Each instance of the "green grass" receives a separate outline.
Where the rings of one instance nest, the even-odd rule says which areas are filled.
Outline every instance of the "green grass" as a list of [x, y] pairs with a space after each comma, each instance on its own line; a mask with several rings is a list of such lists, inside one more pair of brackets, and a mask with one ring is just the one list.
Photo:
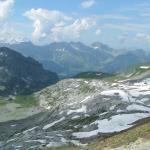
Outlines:
[[[144, 69], [139, 67], [141, 66], [136, 66], [129, 68], [126, 72], [110, 76], [104, 78], [103, 80], [105, 81], [112, 82], [117, 81], [130, 79], [135, 77], [139, 77], [138, 76], [150, 71], [150, 69]], [[130, 75], [131, 74], [131, 76], [127, 76]], [[150, 65], [145, 65], [148, 66]], [[144, 64], [143, 66], [145, 66]]]
[[144, 69], [139, 67], [141, 66], [136, 66], [136, 67], [131, 69], [128, 73], [128, 74], [131, 73], [132, 73], [132, 76], [131, 77], [137, 76], [149, 71], [150, 71], [150, 69]]
[[98, 72], [83, 72], [79, 74], [73, 77], [73, 78], [86, 79], [101, 79], [112, 76], [109, 74]]
[[7, 104], [8, 102], [7, 103], [7, 98], [5, 97], [1, 97], [0, 95], [0, 106], [3, 106]]
[[144, 73], [148, 71], [150, 71], [150, 68], [146, 69], [140, 68], [142, 66], [150, 66], [150, 63], [148, 63], [146, 64], [136, 65], [129, 68], [128, 69], [125, 73], [127, 75], [128, 74], [132, 74], [132, 76], [130, 77], [132, 77], [143, 74]]
[[116, 81], [125, 80], [126, 79], [125, 75], [119, 74], [118, 75], [114, 75], [107, 77], [103, 78], [102, 80], [107, 82], [111, 82], [111, 83]]
[[3, 106], [7, 104], [8, 103], [4, 100], [1, 100], [0, 98], [0, 106]]
[[30, 96], [16, 96], [16, 97], [14, 101], [14, 102], [19, 104], [23, 107], [28, 107], [37, 106], [38, 105], [38, 101], [36, 99], [33, 95], [28, 95]]
[[4, 91], [6, 88], [6, 87], [0, 85], [0, 91]]

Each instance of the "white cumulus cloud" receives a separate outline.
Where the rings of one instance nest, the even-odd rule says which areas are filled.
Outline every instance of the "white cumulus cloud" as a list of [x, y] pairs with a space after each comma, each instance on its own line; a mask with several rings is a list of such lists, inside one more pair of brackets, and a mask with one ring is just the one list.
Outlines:
[[58, 25], [58, 26], [63, 24], [67, 21], [69, 21], [73, 18], [67, 16], [61, 12], [57, 11], [53, 10], [55, 11], [51, 11], [44, 9], [32, 9], [24, 13], [24, 17], [25, 16], [29, 19], [33, 21], [33, 23], [34, 31], [32, 35], [34, 40], [36, 41], [47, 37], [47, 33], [48, 31], [50, 32], [51, 27], [55, 26], [53, 25]]
[[142, 40], [142, 41], [150, 43], [150, 35], [148, 34], [142, 33], [138, 33], [136, 36], [136, 37], [138, 40]]
[[64, 26], [56, 26], [51, 29], [52, 33], [52, 37], [57, 41], [62, 40], [76, 40], [80, 38], [84, 32], [88, 31], [89, 30], [94, 26], [96, 25], [96, 22], [90, 18], [83, 18], [75, 20], [72, 24], [71, 24]]
[[95, 6], [96, 1], [95, 3], [95, 0], [85, 0], [85, 1], [81, 3], [82, 8], [86, 8], [85, 9], [92, 7], [94, 4]]
[[15, 25], [8, 23], [3, 23], [5, 24], [0, 24], [1, 31], [0, 34], [0, 43], [10, 43], [10, 44], [14, 43], [18, 43], [29, 40], [27, 38], [27, 36], [20, 30], [19, 32], [19, 27]]
[[15, 0], [0, 0], [0, 21], [2, 21], [6, 19], [9, 15], [11, 12], [15, 2]]
[[96, 26], [96, 23], [95, 18], [91, 17], [87, 17], [78, 19], [75, 19], [70, 16], [66, 15], [63, 13], [59, 11], [53, 10], [53, 11], [42, 9], [32, 9], [24, 13], [24, 17], [25, 16], [33, 22], [34, 32], [33, 30], [32, 36], [32, 40], [37, 43], [39, 42], [44, 43], [44, 42], [48, 43], [56, 41], [71, 40], [76, 40], [80, 38], [83, 34], [84, 33], [89, 31], [92, 27]]

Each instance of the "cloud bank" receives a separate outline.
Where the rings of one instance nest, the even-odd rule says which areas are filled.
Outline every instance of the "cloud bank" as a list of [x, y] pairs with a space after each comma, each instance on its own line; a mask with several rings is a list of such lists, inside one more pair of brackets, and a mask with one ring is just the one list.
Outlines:
[[7, 18], [10, 14], [14, 5], [15, 1], [16, 0], [4, 0], [6, 1], [0, 0], [0, 21], [4, 21], [6, 18], [7, 20]]

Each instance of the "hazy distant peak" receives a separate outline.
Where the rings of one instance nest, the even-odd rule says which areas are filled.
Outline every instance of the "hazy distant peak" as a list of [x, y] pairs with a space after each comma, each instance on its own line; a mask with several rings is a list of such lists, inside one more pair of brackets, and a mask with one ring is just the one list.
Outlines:
[[95, 42], [91, 44], [92, 47], [96, 49], [111, 49], [109, 46], [100, 42]]

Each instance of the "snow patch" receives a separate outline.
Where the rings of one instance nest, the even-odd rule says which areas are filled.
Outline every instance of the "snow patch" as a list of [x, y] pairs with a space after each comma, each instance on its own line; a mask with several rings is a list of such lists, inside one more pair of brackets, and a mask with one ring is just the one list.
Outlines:
[[81, 103], [85, 102], [91, 98], [91, 96], [87, 96], [86, 98], [81, 101]]
[[86, 106], [84, 105], [82, 105], [82, 107], [78, 109], [74, 110], [69, 110], [67, 113], [67, 115], [69, 115], [73, 113], [86, 113]]
[[134, 110], [138, 110], [150, 112], [150, 108], [145, 106], [134, 104], [130, 105], [127, 107], [128, 112], [129, 111]]
[[76, 119], [80, 117], [79, 115], [76, 115], [72, 117], [72, 119]]
[[62, 118], [58, 120], [53, 122], [53, 123], [48, 124], [43, 127], [43, 130], [45, 130], [49, 128], [62, 121], [65, 120], [65, 117], [62, 117]]
[[149, 116], [149, 113], [137, 113], [133, 114], [121, 114], [114, 116], [112, 116], [110, 120], [106, 119], [100, 120], [98, 120], [91, 124], [96, 124], [98, 125], [98, 129], [96, 130], [91, 131], [87, 132], [78, 132], [71, 134], [75, 137], [79, 139], [93, 137], [91, 136], [96, 136], [100, 133], [109, 133], [118, 132], [129, 128], [133, 126], [133, 124], [132, 123], [138, 120]]
[[150, 67], [150, 66], [140, 66], [141, 69], [149, 69]]
[[35, 126], [37, 127], [34, 127], [30, 129], [23, 131], [23, 134], [27, 134], [25, 133], [30, 132], [37, 128], [39, 126]]
[[101, 91], [101, 95], [106, 96], [120, 96], [121, 97], [123, 101], [127, 101], [128, 103], [129, 99], [128, 94], [126, 93], [122, 90], [107, 90], [102, 92]]

